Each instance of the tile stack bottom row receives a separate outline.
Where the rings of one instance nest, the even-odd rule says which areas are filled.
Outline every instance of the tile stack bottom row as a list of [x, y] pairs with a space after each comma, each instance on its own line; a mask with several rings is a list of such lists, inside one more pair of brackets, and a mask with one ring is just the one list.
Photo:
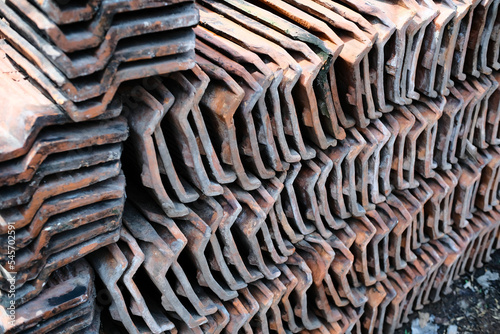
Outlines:
[[0, 333], [281, 333], [394, 333], [416, 311], [450, 293], [453, 281], [488, 262], [500, 243], [500, 0], [405, 1], [303, 0], [84, 0], [69, 4], [60, 1], [8, 0], [0, 3], [0, 128]]

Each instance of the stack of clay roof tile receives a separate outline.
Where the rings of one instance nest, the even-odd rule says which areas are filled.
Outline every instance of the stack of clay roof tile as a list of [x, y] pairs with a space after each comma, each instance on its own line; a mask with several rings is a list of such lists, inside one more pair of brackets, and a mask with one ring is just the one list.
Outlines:
[[[86, 257], [108, 297], [101, 326], [107, 331], [135, 333], [393, 333], [416, 310], [450, 292], [451, 283], [462, 274], [483, 265], [500, 245], [500, 88], [500, 13], [498, 0], [395, 1], [313, 0], [199, 0], [196, 5], [184, 2], [109, 3], [92, 0], [66, 7], [53, 2], [11, 0], [0, 6], [9, 24], [1, 23], [4, 52], [76, 120], [99, 115], [93, 103], [107, 109], [99, 121], [70, 124], [50, 114], [17, 124], [13, 117], [7, 127], [20, 127], [24, 136], [9, 130], [11, 150], [25, 154], [45, 132], [63, 142], [65, 127], [95, 125], [95, 134], [105, 137], [127, 119], [131, 131], [121, 160], [128, 184], [121, 231], [113, 230], [113, 242], [102, 240], [93, 244], [97, 250]], [[12, 167], [0, 169], [13, 184], [30, 181], [34, 186], [12, 188], [4, 195], [6, 207], [29, 205], [14, 217], [24, 220], [28, 233], [19, 254], [25, 284], [36, 282], [59, 257], [71, 256], [72, 245], [59, 237], [82, 231], [74, 240], [82, 240], [92, 222], [80, 221], [57, 236], [52, 227], [43, 235], [43, 227], [60, 218], [67, 221], [77, 207], [54, 205], [42, 212], [47, 221], [30, 231], [30, 204], [37, 196], [29, 191], [59, 180], [52, 162], [67, 173], [105, 166], [115, 160], [100, 161], [96, 152], [111, 152], [111, 142], [89, 143], [93, 150], [79, 150], [72, 169], [64, 158], [44, 159], [33, 152], [21, 171]], [[38, 203], [45, 203], [66, 194], [52, 193], [59, 187], [49, 184]], [[143, 80], [131, 73], [162, 74]], [[68, 109], [70, 100], [89, 109]], [[104, 120], [120, 111], [123, 102], [123, 118]], [[104, 201], [88, 202], [100, 208], [113, 200]], [[34, 90], [28, 81], [15, 81], [19, 85]], [[53, 64], [54, 73], [43, 68], [44, 62]], [[74, 143], [82, 146], [88, 130]], [[89, 188], [108, 182], [97, 178]], [[91, 231], [104, 231], [108, 225], [101, 224]], [[199, 14], [200, 24], [190, 31]], [[115, 95], [119, 83], [127, 81]]]
[[0, 24], [0, 32], [5, 39], [0, 47], [59, 105], [64, 109], [73, 120], [80, 121], [96, 117], [106, 112], [120, 101], [116, 99], [116, 92], [122, 82], [175, 71], [188, 69], [193, 66], [194, 37], [191, 27], [198, 22], [198, 14], [191, 0], [148, 0], [144, 1], [132, 0], [114, 1], [106, 0], [74, 2], [13, 0], [0, 3], [0, 16], [4, 19]]
[[[199, 15], [192, 1], [130, 1], [86, 0], [78, 3], [59, 1], [15, 1], [0, 2], [0, 99], [3, 105], [0, 127], [0, 221], [1, 256], [0, 293], [2, 301], [0, 306], [1, 326], [6, 333], [75, 333], [98, 333], [100, 317], [94, 301], [95, 297], [93, 270], [82, 258], [92, 252], [108, 245], [115, 245], [120, 240], [121, 222], [125, 197], [125, 178], [121, 170], [122, 143], [128, 136], [127, 119], [119, 115], [123, 110], [122, 100], [117, 91], [124, 82], [141, 79], [146, 83], [149, 76], [189, 69], [194, 66], [194, 33], [191, 27], [197, 24]], [[9, 311], [10, 302], [16, 304], [16, 320], [12, 323]]]
[[[0, 123], [0, 237], [1, 241], [0, 270], [0, 287], [1, 303], [0, 308], [2, 333], [40, 333], [51, 332], [68, 333], [92, 326], [98, 326], [99, 315], [94, 322], [94, 287], [93, 271], [85, 261], [79, 260], [92, 251], [118, 240], [125, 197], [125, 179], [121, 170], [122, 142], [128, 137], [128, 127], [124, 117], [115, 117], [114, 110], [104, 114], [97, 120], [75, 123], [52, 101], [18, 69], [5, 52], [0, 54], [0, 98], [3, 102], [2, 117]], [[15, 322], [11, 323], [10, 308], [14, 304]]]

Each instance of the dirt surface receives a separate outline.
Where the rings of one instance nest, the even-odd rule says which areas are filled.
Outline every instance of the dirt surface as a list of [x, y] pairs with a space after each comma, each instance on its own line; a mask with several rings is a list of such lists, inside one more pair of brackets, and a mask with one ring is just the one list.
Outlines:
[[468, 274], [455, 281], [453, 285], [453, 292], [443, 297], [439, 302], [428, 305], [421, 310], [411, 315], [410, 322], [404, 325], [396, 334], [467, 334], [477, 334], [481, 333], [494, 334], [500, 333], [500, 251], [496, 251], [492, 256], [492, 261], [482, 268], [478, 269], [472, 274]]

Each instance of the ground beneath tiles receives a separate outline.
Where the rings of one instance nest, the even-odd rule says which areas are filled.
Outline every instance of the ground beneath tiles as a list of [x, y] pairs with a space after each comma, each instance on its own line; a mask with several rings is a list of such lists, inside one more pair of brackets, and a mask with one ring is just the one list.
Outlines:
[[439, 302], [430, 304], [410, 317], [410, 321], [394, 334], [500, 334], [500, 251], [496, 251], [492, 256], [492, 261], [473, 273], [464, 275], [453, 284], [453, 292], [443, 297]]

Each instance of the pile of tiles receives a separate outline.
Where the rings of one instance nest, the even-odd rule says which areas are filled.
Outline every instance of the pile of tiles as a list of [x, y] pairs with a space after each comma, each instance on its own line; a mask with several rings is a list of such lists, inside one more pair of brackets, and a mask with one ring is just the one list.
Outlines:
[[[39, 99], [50, 98], [59, 105], [64, 121], [48, 113], [17, 125], [17, 115], [29, 107], [14, 99], [7, 135], [25, 133], [2, 141], [32, 147], [44, 130], [60, 142], [66, 126], [78, 129], [95, 124], [95, 135], [105, 136], [108, 121], [123, 125], [126, 118], [130, 131], [121, 160], [127, 183], [127, 199], [116, 215], [123, 226], [112, 231], [114, 242], [100, 241], [71, 259], [86, 255], [107, 298], [97, 298], [104, 311], [99, 323], [92, 285], [74, 273], [91, 270], [83, 259], [52, 273], [71, 253], [72, 245], [85, 238], [84, 229], [65, 225], [65, 241], [29, 232], [32, 208], [19, 213], [19, 245], [20, 276], [24, 285], [47, 281], [42, 294], [36, 285], [23, 301], [26, 315], [40, 305], [48, 305], [57, 284], [83, 285], [81, 303], [57, 308], [52, 322], [47, 311], [28, 321], [23, 318], [11, 332], [33, 331], [36, 323], [49, 330], [64, 323], [61, 332], [70, 333], [82, 328], [72, 327], [78, 317], [94, 329], [100, 326], [107, 333], [394, 333], [414, 311], [450, 292], [453, 280], [488, 261], [493, 250], [500, 247], [500, 87], [500, 0], [463, 0], [431, 1], [409, 0], [198, 0], [196, 4], [184, 1], [85, 0], [66, 7], [53, 1], [9, 0], [0, 3], [1, 48], [10, 73], [20, 69], [31, 79], [14, 81]], [[56, 158], [43, 161], [34, 153], [22, 160], [24, 172], [12, 172], [28, 149], [10, 148], [0, 175], [16, 195], [6, 190], [5, 210], [8, 214], [36, 198], [34, 194], [18, 196], [22, 182], [31, 182], [29, 189], [43, 189], [43, 185], [63, 174], [112, 163], [113, 158], [90, 165], [99, 156], [96, 150], [113, 145], [104, 141], [74, 158], [73, 169]], [[21, 229], [27, 227], [27, 239], [21, 239]], [[26, 165], [25, 160], [41, 161]]]
[[127, 119], [120, 115], [124, 106], [116, 91], [127, 82], [194, 66], [194, 33], [191, 26], [198, 24], [199, 16], [192, 1], [123, 1], [95, 0], [76, 3], [55, 1], [15, 1], [0, 2], [0, 99], [2, 107], [0, 125], [0, 333], [99, 333], [101, 311], [96, 305], [94, 270], [83, 257], [96, 250], [119, 241], [125, 200], [125, 177], [122, 172], [121, 153], [129, 132]]
[[499, 246], [499, 95], [499, 57], [497, 1], [449, 2], [385, 1], [271, 0], [199, 0], [200, 23], [196, 28], [196, 65], [191, 69], [137, 83], [122, 92], [131, 134], [122, 158], [128, 187], [120, 241], [88, 256], [111, 295], [107, 326], [130, 333], [345, 333], [391, 333], [408, 319], [409, 314], [448, 292], [454, 279], [488, 261], [491, 251]]
[[[128, 137], [128, 127], [125, 117], [113, 117], [113, 113], [102, 115], [110, 118], [75, 123], [22, 74], [16, 70], [13, 64], [3, 52], [0, 56], [0, 98], [3, 102], [0, 145], [0, 233], [1, 245], [0, 266], [1, 324], [4, 333], [31, 332], [55, 330], [59, 332], [74, 331], [91, 325], [94, 317], [94, 284], [92, 269], [83, 259], [68, 267], [63, 267], [80, 259], [99, 248], [117, 241], [120, 233], [121, 219], [125, 198], [125, 178], [121, 170], [122, 143]], [[17, 321], [11, 324], [8, 316], [13, 302]], [[75, 294], [54, 303], [58, 296], [64, 296], [78, 287]], [[32, 311], [40, 310], [43, 314]]]

